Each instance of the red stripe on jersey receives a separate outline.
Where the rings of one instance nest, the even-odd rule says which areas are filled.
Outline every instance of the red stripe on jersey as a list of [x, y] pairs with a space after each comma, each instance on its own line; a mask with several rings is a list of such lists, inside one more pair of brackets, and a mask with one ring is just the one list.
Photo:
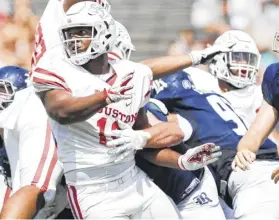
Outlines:
[[66, 83], [64, 79], [60, 76], [54, 73], [44, 69], [38, 67], [38, 69], [37, 67], [34, 71], [39, 73], [54, 77], [58, 79], [64, 83]]
[[[4, 198], [3, 203], [4, 205], [5, 203], [9, 198], [11, 193], [11, 191], [12, 191], [10, 187], [7, 186]], [[1, 211], [1, 210], [0, 209], [0, 211]]]
[[69, 191], [71, 190], [69, 185], [68, 187], [67, 185], [67, 196], [70, 203], [70, 207], [75, 218], [75, 219], [79, 219], [79, 217], [77, 215], [74, 204], [73, 203], [71, 195]]
[[57, 155], [57, 150], [56, 152], [57, 146], [55, 146], [55, 150], [54, 150], [52, 159], [47, 173], [46, 178], [42, 187], [41, 186], [41, 191], [43, 192], [47, 191], [50, 180], [51, 177], [56, 164], [58, 160]]
[[74, 186], [70, 186], [71, 190], [72, 188], [74, 202], [78, 212], [80, 220], [81, 219], [83, 219], [82, 213], [80, 207], [78, 203], [77, 196], [77, 192]]
[[66, 87], [63, 85], [57, 82], [47, 80], [38, 78], [37, 77], [33, 77], [33, 82], [40, 84], [47, 85], [52, 85], [58, 87], [60, 87], [69, 92], [71, 92], [70, 88]]
[[[37, 169], [35, 175], [31, 184], [34, 185], [36, 185], [39, 181], [45, 164], [47, 157], [49, 153], [50, 145], [50, 141], [52, 136], [51, 129], [49, 123], [47, 123], [47, 128], [45, 140], [44, 148], [42, 156]], [[42, 188], [41, 190], [43, 190]]]

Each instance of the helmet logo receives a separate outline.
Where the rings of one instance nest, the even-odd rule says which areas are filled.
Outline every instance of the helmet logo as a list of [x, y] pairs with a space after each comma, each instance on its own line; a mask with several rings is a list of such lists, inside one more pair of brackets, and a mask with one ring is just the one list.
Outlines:
[[69, 23], [73, 22], [72, 21], [70, 18], [66, 21]]

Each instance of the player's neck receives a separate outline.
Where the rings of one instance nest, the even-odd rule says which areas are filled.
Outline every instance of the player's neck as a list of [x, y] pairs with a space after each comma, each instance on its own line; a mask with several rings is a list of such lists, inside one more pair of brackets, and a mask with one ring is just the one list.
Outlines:
[[218, 80], [218, 83], [221, 93], [225, 93], [231, 91], [231, 90], [235, 90], [235, 87], [232, 86], [228, 83], [224, 81], [220, 80]]
[[93, 74], [100, 75], [108, 73], [109, 71], [110, 66], [109, 66], [107, 54], [103, 54], [95, 59], [90, 60], [89, 62], [83, 65], [83, 69], [84, 68], [89, 72]]

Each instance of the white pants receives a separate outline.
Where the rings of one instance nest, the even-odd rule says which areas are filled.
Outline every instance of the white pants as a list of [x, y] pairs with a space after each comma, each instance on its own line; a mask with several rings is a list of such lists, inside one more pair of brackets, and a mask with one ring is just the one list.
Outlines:
[[232, 172], [229, 178], [228, 185], [230, 195], [233, 199], [234, 215], [235, 219], [249, 219], [253, 220], [258, 219], [279, 219], [279, 185], [274, 184], [274, 183], [271, 179], [271, 174], [274, 169], [279, 167], [279, 162], [273, 161], [256, 161], [250, 165], [250, 170], [245, 171], [239, 170], [236, 172]]
[[208, 218], [216, 220], [224, 220], [225, 218], [224, 214], [219, 202], [218, 193], [215, 181], [209, 169], [205, 167], [204, 175], [198, 187], [194, 189], [194, 191], [185, 199], [177, 205], [178, 208], [183, 219], [208, 219]]
[[76, 186], [68, 185], [68, 196], [71, 208], [73, 213], [76, 218], [99, 219], [175, 219], [179, 219], [179, 214], [175, 206], [171, 200], [149, 179], [145, 173], [135, 166], [136, 167], [121, 178], [115, 181], [104, 184], [81, 186]]
[[223, 199], [219, 197], [219, 201], [225, 215], [226, 219], [234, 219], [233, 214], [233, 209], [229, 207]]

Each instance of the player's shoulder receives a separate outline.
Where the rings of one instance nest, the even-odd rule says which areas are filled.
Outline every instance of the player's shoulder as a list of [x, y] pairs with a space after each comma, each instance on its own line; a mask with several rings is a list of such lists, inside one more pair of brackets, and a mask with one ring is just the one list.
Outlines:
[[273, 84], [274, 80], [279, 77], [279, 61], [278, 63], [274, 63], [269, 65], [266, 69], [264, 75], [263, 83], [272, 84]]
[[53, 69], [61, 70], [71, 68], [69, 69], [75, 68], [70, 63], [66, 61], [64, 57], [60, 47], [56, 47], [46, 51], [37, 64], [35, 68], [35, 70], [39, 68], [44, 69], [55, 70]]
[[111, 63], [112, 67], [116, 72], [117, 73], [121, 73], [126, 74], [130, 72], [134, 72], [135, 73], [134, 76], [140, 77], [144, 77], [146, 76], [150, 78], [152, 78], [152, 72], [150, 68], [146, 65], [144, 64], [131, 61], [127, 60], [120, 60], [112, 62]]

